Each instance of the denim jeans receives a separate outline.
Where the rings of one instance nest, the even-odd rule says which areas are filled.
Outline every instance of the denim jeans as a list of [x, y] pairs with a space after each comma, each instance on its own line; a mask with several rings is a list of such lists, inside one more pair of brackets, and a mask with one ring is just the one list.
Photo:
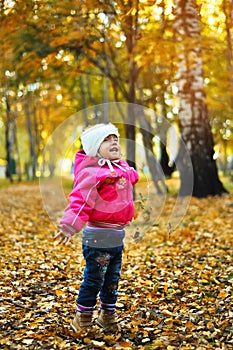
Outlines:
[[102, 303], [111, 304], [115, 304], [117, 299], [118, 293], [118, 282], [120, 277], [120, 273], [122, 260], [123, 245], [115, 247], [105, 248], [91, 247], [93, 246], [83, 245], [83, 254], [86, 261], [86, 265], [84, 271], [84, 279], [82, 283], [80, 288], [79, 293], [77, 300], [76, 300], [78, 304], [88, 307], [93, 307], [96, 305], [98, 293]]

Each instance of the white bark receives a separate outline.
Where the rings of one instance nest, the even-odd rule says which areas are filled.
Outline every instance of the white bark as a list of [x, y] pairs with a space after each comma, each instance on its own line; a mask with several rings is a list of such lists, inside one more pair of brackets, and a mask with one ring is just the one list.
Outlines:
[[181, 180], [182, 195], [185, 195], [189, 191], [190, 181], [185, 183], [187, 177], [191, 178], [191, 173], [193, 170], [194, 178], [193, 195], [201, 197], [211, 194], [219, 194], [224, 191], [218, 177], [215, 161], [213, 158], [213, 139], [209, 119], [208, 111], [205, 99], [203, 66], [202, 62], [200, 36], [200, 28], [196, 0], [174, 0], [176, 8], [176, 16], [174, 28], [178, 60], [178, 71], [177, 75], [178, 93], [180, 104], [179, 119], [181, 135], [185, 146], [189, 153], [192, 163], [192, 167], [183, 156], [185, 147], [181, 147], [178, 158], [177, 165], [180, 172]]

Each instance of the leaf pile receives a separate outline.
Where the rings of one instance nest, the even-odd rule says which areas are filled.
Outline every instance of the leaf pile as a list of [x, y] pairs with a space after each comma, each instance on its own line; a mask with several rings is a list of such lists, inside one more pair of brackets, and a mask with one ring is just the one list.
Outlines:
[[[91, 333], [74, 334], [69, 326], [75, 312], [75, 300], [81, 282], [84, 265], [81, 250], [80, 235], [75, 239], [74, 244], [67, 246], [54, 245], [53, 238], [55, 227], [43, 209], [38, 185], [20, 185], [0, 190], [1, 201], [0, 222], [1, 243], [0, 268], [0, 349], [164, 349], [168, 350], [185, 349], [233, 349], [233, 294], [232, 290], [233, 276], [233, 195], [203, 199], [192, 199], [185, 217], [176, 230], [169, 235], [165, 222], [166, 214], [162, 214], [159, 224], [140, 226], [140, 235], [135, 235], [130, 229], [126, 241], [117, 308], [120, 328], [116, 334], [105, 333], [95, 325]], [[167, 199], [165, 213], [174, 206], [175, 199], [171, 196]]]

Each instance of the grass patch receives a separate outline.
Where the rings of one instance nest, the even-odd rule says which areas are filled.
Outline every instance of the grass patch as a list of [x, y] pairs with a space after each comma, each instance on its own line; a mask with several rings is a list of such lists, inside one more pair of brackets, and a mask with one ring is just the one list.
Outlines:
[[221, 182], [222, 182], [224, 187], [228, 192], [232, 193], [233, 191], [233, 178], [230, 176], [226, 177], [220, 177]]
[[13, 186], [17, 186], [17, 185], [25, 183], [30, 184], [30, 183], [34, 184], [38, 183], [39, 179], [38, 178], [34, 180], [26, 180], [26, 178], [23, 178], [22, 181], [19, 182], [17, 178], [13, 178], [13, 182], [12, 182], [8, 179], [4, 178], [0, 178], [0, 188], [7, 188]]
[[[169, 179], [166, 179], [166, 185], [168, 189], [168, 193], [172, 195], [177, 195], [179, 190], [180, 182], [179, 176], [175, 176]], [[0, 178], [0, 188], [6, 188], [10, 186], [14, 186], [19, 184], [20, 183], [36, 183], [40, 180], [38, 178], [34, 180], [27, 180], [27, 179], [23, 177], [22, 181], [20, 182], [19, 183], [17, 178], [14, 178], [14, 179], [13, 183], [8, 180], [10, 179]], [[230, 176], [224, 176], [220, 174], [219, 177], [224, 187], [229, 193], [233, 193], [233, 177], [229, 175]], [[64, 177], [63, 176], [62, 181], [63, 188], [72, 190], [73, 186], [73, 179], [71, 178]], [[143, 184], [147, 185], [148, 178], [145, 178], [140, 176], [139, 184], [143, 185]], [[151, 184], [151, 180], [149, 179], [149, 180]]]

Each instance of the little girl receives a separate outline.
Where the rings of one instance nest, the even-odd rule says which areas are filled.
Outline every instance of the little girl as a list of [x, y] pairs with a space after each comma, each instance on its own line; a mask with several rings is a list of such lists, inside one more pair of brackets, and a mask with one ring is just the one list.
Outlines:
[[99, 293], [100, 299], [100, 313], [96, 321], [99, 326], [105, 329], [112, 329], [116, 324], [116, 316], [115, 309], [118, 293], [118, 283], [120, 276], [123, 246], [123, 241], [125, 234], [124, 227], [132, 220], [134, 213], [134, 207], [132, 189], [132, 185], [138, 181], [138, 173], [124, 161], [120, 159], [121, 155], [118, 130], [112, 123], [107, 124], [98, 124], [84, 131], [81, 136], [83, 150], [77, 152], [74, 165], [74, 187], [70, 195], [70, 201], [60, 222], [59, 231], [55, 237], [60, 243], [67, 244], [75, 233], [83, 229], [82, 245], [85, 262], [84, 277], [77, 300], [77, 311], [72, 323], [72, 327], [75, 331], [88, 328], [92, 325], [92, 317]]

